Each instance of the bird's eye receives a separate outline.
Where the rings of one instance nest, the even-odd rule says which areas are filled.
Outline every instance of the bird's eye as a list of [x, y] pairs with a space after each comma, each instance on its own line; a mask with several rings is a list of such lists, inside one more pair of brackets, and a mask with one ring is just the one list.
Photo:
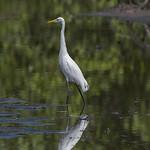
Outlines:
[[58, 22], [60, 22], [60, 19], [58, 18], [55, 20]]

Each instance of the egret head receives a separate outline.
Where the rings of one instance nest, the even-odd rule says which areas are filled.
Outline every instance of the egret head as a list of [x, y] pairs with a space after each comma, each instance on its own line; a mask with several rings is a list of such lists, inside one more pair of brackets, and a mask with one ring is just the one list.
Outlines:
[[61, 24], [65, 22], [63, 18], [61, 17], [59, 17], [53, 20], [48, 21], [48, 24], [53, 23], [57, 23]]

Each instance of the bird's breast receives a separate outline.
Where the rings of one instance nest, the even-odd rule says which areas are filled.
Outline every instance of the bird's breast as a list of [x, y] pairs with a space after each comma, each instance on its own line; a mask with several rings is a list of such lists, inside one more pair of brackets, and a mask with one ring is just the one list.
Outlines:
[[60, 55], [59, 60], [59, 66], [61, 71], [64, 75], [67, 81], [69, 81], [69, 78], [67, 74], [68, 74], [68, 73], [67, 69], [68, 71], [66, 63], [66, 58], [65, 57], [61, 57]]

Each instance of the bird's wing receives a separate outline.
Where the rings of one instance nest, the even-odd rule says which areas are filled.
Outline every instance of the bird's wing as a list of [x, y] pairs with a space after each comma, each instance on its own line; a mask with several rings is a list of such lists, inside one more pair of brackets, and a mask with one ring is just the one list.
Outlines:
[[68, 77], [70, 81], [77, 82], [78, 82], [80, 81], [78, 80], [83, 78], [83, 75], [80, 69], [73, 59], [70, 57], [68, 57], [65, 62], [66, 63], [65, 68], [65, 72]]

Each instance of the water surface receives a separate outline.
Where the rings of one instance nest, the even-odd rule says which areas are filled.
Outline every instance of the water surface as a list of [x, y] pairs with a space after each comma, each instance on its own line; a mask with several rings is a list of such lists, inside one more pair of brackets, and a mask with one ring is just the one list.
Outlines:
[[[150, 146], [150, 71], [150, 56], [149, 49], [150, 37], [142, 22], [138, 22], [122, 20], [115, 18], [108, 18], [97, 15], [87, 16], [80, 15], [87, 13], [98, 12], [102, 9], [117, 5], [116, 1], [106, 2], [101, 1], [97, 2], [93, 1], [82, 2], [78, 0], [74, 2], [68, 1], [47, 0], [39, 2], [33, 0], [21, 1], [17, 0], [11, 1], [0, 1], [0, 100], [0, 149], [9, 150], [19, 149], [20, 150], [53, 150], [58, 149], [59, 142], [76, 123], [80, 123], [79, 119], [79, 115], [82, 108], [82, 100], [75, 86], [71, 86], [72, 95], [69, 104], [69, 118], [67, 115], [67, 106], [65, 105], [66, 95], [66, 87], [64, 79], [59, 70], [58, 62], [60, 25], [47, 25], [47, 20], [61, 16], [65, 18], [66, 22], [66, 37], [69, 54], [73, 57], [80, 66], [90, 86], [90, 90], [85, 95], [87, 103], [87, 113], [89, 117], [89, 123], [82, 136], [79, 142], [75, 145], [74, 149], [85, 149], [89, 150], [93, 149], [100, 150], [129, 150], [134, 149], [139, 150], [143, 149], [148, 150]], [[68, 124], [68, 118], [70, 119], [70, 127], [66, 131]]]

